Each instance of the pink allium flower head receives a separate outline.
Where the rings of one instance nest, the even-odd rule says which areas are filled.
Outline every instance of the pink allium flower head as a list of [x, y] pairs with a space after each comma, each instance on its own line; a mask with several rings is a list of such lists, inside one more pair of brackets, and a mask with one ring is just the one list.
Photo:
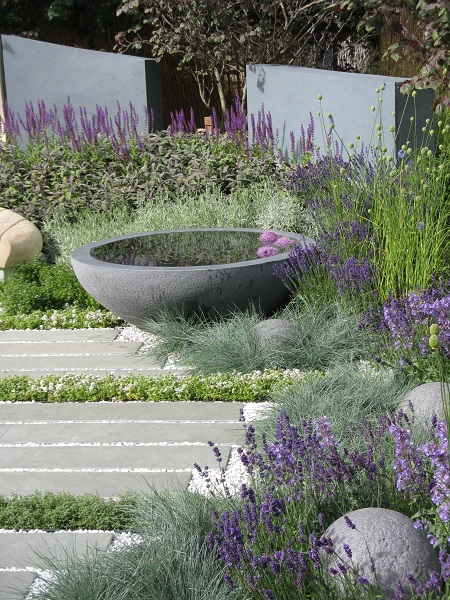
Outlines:
[[263, 246], [257, 250], [257, 256], [261, 258], [273, 256], [278, 254], [278, 249], [272, 246]]
[[273, 242], [274, 246], [275, 246], [279, 248], [285, 248], [292, 245], [294, 243], [292, 239], [288, 238], [289, 237], [282, 236]]
[[271, 230], [268, 230], [263, 232], [259, 238], [259, 239], [263, 244], [268, 245], [273, 244], [279, 237], [277, 233]]

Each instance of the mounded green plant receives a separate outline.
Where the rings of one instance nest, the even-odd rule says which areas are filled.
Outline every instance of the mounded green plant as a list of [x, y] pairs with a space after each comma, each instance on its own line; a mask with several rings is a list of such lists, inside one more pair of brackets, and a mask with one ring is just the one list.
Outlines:
[[240, 227], [297, 231], [309, 235], [314, 234], [312, 222], [303, 205], [296, 197], [294, 193], [283, 190], [276, 181], [265, 179], [245, 187], [238, 187], [228, 195], [223, 192], [218, 185], [208, 184], [203, 192], [195, 194], [185, 193], [181, 188], [176, 197], [172, 197], [166, 189], [138, 202], [134, 210], [124, 205], [113, 212], [105, 211], [96, 213], [89, 209], [79, 212], [76, 222], [72, 223], [62, 211], [56, 211], [45, 219], [43, 226], [43, 235], [50, 240], [48, 245], [49, 251], [57, 262], [69, 262], [71, 253], [78, 247], [91, 242], [110, 237], [140, 232], [201, 227]]
[[24, 262], [14, 267], [6, 280], [0, 287], [0, 300], [4, 316], [14, 316], [18, 314], [29, 314], [35, 311], [44, 311], [58, 309], [63, 309], [70, 305], [83, 309], [95, 310], [102, 308], [81, 286], [70, 265], [51, 265], [41, 258], [37, 258], [30, 262]]
[[15, 530], [50, 530], [83, 529], [117, 531], [128, 531], [134, 527], [134, 518], [131, 513], [136, 510], [137, 497], [129, 493], [116, 500], [102, 498], [92, 494], [76, 496], [66, 493], [37, 492], [31, 495], [20, 497], [16, 495], [9, 497], [0, 496], [0, 529]]

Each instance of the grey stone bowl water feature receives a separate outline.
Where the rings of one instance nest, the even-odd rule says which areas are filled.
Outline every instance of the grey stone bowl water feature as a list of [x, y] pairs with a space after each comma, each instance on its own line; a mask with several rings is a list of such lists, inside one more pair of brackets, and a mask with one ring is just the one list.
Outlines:
[[[175, 310], [186, 315], [197, 313], [212, 316], [224, 316], [236, 309], [244, 310], [252, 303], [268, 315], [287, 302], [290, 293], [273, 273], [274, 266], [288, 258], [289, 249], [280, 249], [278, 255], [258, 258], [256, 253], [263, 244], [257, 240], [264, 230], [256, 229], [220, 228], [206, 229], [185, 229], [149, 232], [110, 238], [82, 246], [73, 252], [71, 258], [73, 268], [80, 283], [99, 303], [127, 322], [141, 327], [146, 320], [156, 316], [161, 309]], [[275, 232], [281, 236], [289, 237], [296, 245], [310, 246], [314, 244], [313, 240], [302, 235], [288, 232]]]

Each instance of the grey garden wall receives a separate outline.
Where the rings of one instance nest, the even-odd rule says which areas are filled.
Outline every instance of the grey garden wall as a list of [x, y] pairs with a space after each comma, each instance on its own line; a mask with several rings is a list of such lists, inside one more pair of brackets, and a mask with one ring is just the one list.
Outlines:
[[145, 107], [149, 110], [153, 108], [155, 115], [155, 129], [162, 129], [162, 97], [159, 65], [155, 60], [104, 52], [87, 50], [52, 44], [9, 35], [1, 35], [0, 39], [3, 51], [4, 85], [8, 107], [17, 114], [23, 115], [26, 101], [32, 101], [37, 109], [37, 101], [43, 99], [48, 108], [57, 107], [59, 117], [69, 97], [77, 113], [80, 106], [86, 107], [88, 117], [96, 113], [96, 105], [107, 108], [111, 116], [116, 114], [118, 101], [122, 109], [129, 110], [130, 101], [139, 116], [138, 130], [143, 132], [146, 126]]
[[[393, 77], [348, 73], [279, 65], [247, 65], [248, 113], [257, 116], [263, 104], [265, 113], [271, 112], [274, 131], [278, 130], [280, 144], [285, 155], [289, 154], [291, 146], [290, 132], [293, 131], [297, 142], [296, 153], [300, 152], [298, 144], [302, 124], [306, 133], [311, 111], [315, 122], [315, 142], [323, 150], [325, 145], [318, 115], [319, 107], [318, 95], [322, 94], [322, 110], [327, 131], [329, 122], [326, 114], [331, 113], [335, 123], [335, 130], [341, 137], [346, 145], [356, 141], [357, 134], [361, 137], [360, 146], [363, 142], [366, 148], [377, 137], [373, 135], [373, 122], [377, 123], [381, 120], [384, 131], [384, 143], [389, 153], [398, 151], [408, 138], [413, 146], [415, 138], [421, 144], [423, 134], [421, 130], [428, 117], [432, 123], [433, 115], [431, 107], [433, 100], [433, 90], [418, 91], [414, 102], [398, 91], [403, 79]], [[380, 105], [376, 91], [383, 83], [385, 87]], [[411, 124], [410, 117], [416, 115], [416, 132], [410, 130]], [[398, 133], [396, 144], [389, 129], [392, 125]], [[433, 137], [428, 146], [434, 149]], [[375, 106], [375, 112], [370, 111]]]

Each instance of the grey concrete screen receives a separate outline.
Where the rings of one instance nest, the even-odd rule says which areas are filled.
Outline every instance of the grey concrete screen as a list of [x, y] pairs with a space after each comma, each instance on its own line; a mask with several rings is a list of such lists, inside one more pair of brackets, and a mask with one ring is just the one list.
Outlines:
[[25, 102], [43, 100], [48, 108], [57, 107], [59, 116], [69, 97], [77, 115], [80, 105], [86, 108], [88, 117], [96, 113], [96, 105], [107, 108], [111, 117], [117, 113], [117, 101], [123, 110], [129, 110], [130, 101], [139, 116], [138, 130], [140, 134], [146, 128], [145, 108], [155, 110], [155, 129], [162, 129], [162, 97], [159, 65], [155, 60], [81, 49], [53, 44], [3, 34], [1, 40], [3, 48], [4, 82], [8, 106], [14, 113], [23, 115], [25, 110]]
[[[433, 96], [433, 90], [425, 90], [417, 92], [415, 108], [411, 98], [406, 102], [407, 97], [399, 93], [399, 86], [404, 80], [399, 78], [375, 75], [357, 74], [279, 65], [248, 65], [247, 69], [248, 113], [257, 116], [263, 104], [266, 113], [270, 112], [274, 131], [278, 129], [278, 139], [284, 154], [289, 155], [291, 146], [290, 131], [294, 132], [297, 145], [296, 152], [300, 151], [298, 145], [302, 125], [306, 129], [312, 112], [315, 123], [315, 142], [324, 150], [325, 145], [318, 115], [319, 107], [318, 95], [322, 94], [322, 111], [327, 128], [328, 124], [327, 114], [331, 113], [335, 123], [335, 129], [347, 146], [351, 142], [355, 143], [357, 134], [366, 147], [376, 140], [376, 130], [373, 134], [374, 119], [377, 114], [375, 124], [381, 120], [378, 111], [380, 93], [376, 94], [376, 89], [385, 86], [382, 96], [381, 111], [381, 119], [384, 132], [384, 143], [389, 153], [398, 151], [408, 138], [413, 145], [414, 139], [414, 132], [410, 130], [411, 124], [410, 117], [416, 114], [416, 128], [418, 143], [422, 140], [422, 129], [428, 117], [432, 121], [433, 115], [431, 107]], [[393, 136], [388, 131], [392, 125], [399, 134], [394, 148]], [[375, 106], [375, 112], [371, 111], [371, 106]]]

